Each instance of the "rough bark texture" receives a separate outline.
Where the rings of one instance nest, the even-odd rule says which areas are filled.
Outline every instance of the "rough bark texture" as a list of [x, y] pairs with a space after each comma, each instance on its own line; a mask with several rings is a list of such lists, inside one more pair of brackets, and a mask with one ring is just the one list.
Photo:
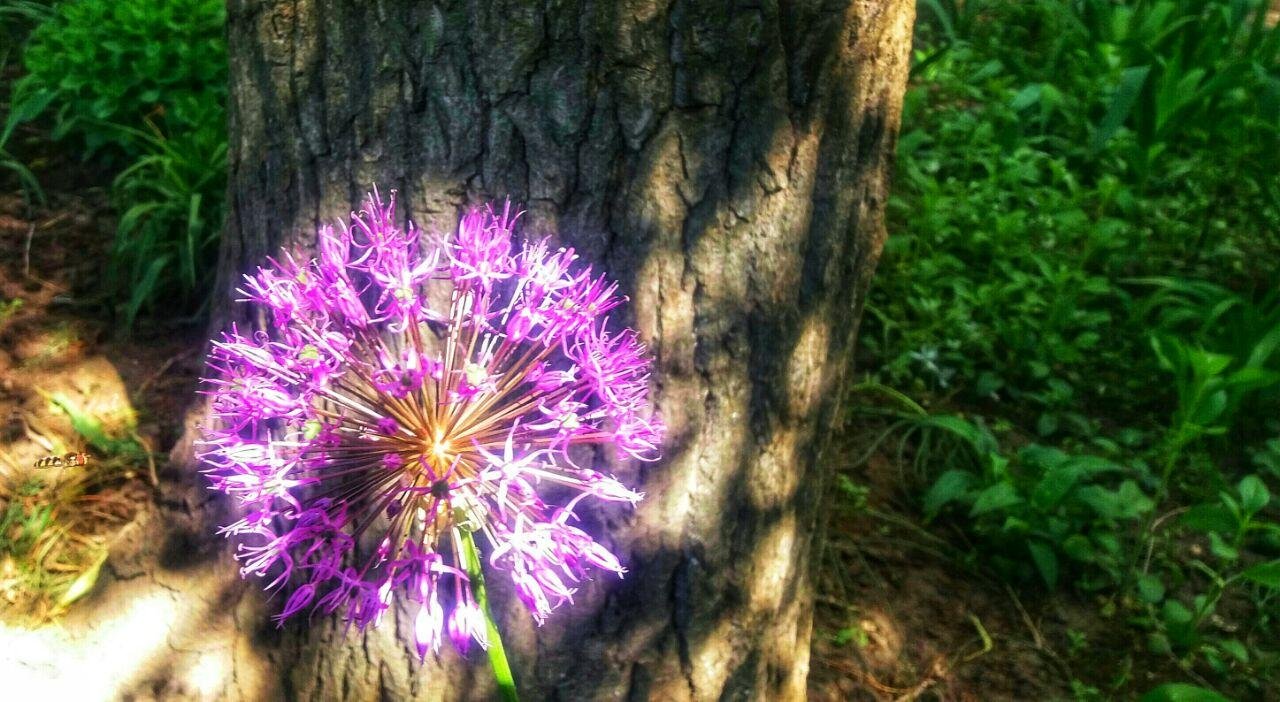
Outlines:
[[[345, 215], [371, 185], [398, 190], [402, 215], [427, 228], [450, 229], [465, 203], [506, 196], [526, 205], [525, 232], [553, 234], [620, 278], [632, 301], [626, 313], [656, 354], [656, 402], [671, 430], [661, 464], [616, 468], [649, 495], [638, 511], [607, 510], [591, 526], [613, 545], [631, 571], [625, 579], [588, 583], [577, 603], [537, 630], [498, 582], [495, 595], [518, 679], [526, 699], [803, 699], [812, 618], [810, 564], [828, 466], [823, 461], [837, 419], [862, 300], [883, 240], [882, 215], [907, 63], [913, 7], [911, 0], [711, 2], [371, 2], [230, 0], [230, 213], [220, 267], [219, 300], [229, 300], [238, 275], [284, 244], [310, 242], [317, 225]], [[224, 651], [229, 674], [219, 693], [231, 698], [486, 699], [494, 692], [481, 655], [466, 663], [450, 652], [420, 668], [404, 643], [411, 619], [404, 613], [362, 636], [325, 620], [275, 631], [266, 618], [275, 607], [233, 581], [234, 569], [219, 543], [200, 566], [223, 578], [203, 596], [206, 625], [231, 637]], [[195, 511], [176, 547], [185, 562], [218, 508], [191, 485], [169, 508]], [[228, 304], [217, 317], [253, 322]]]

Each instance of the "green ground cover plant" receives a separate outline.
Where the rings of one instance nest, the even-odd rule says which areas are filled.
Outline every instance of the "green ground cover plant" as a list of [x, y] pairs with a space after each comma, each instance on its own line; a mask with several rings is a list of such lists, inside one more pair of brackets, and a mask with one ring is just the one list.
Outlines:
[[74, 137], [87, 158], [105, 150], [99, 157], [116, 159], [141, 154], [143, 144], [111, 125], [140, 126], [148, 118], [166, 133], [183, 132], [206, 121], [210, 107], [226, 104], [225, 12], [223, 3], [206, 0], [173, 0], [159, 3], [136, 0], [73, 0], [61, 3], [32, 30], [21, 53], [25, 74], [14, 86], [15, 111], [49, 114], [53, 138]]
[[[1131, 2], [1094, 1], [921, 1], [916, 57], [906, 102], [889, 239], [871, 295], [862, 338], [867, 378], [859, 412], [887, 420], [883, 437], [912, 468], [907, 484], [923, 521], [953, 525], [967, 534], [966, 560], [1021, 588], [1069, 589], [1103, 599], [1102, 615], [1125, 617], [1152, 654], [1176, 658], [1193, 688], [1164, 687], [1153, 700], [1214, 689], [1245, 697], [1276, 693], [1267, 681], [1277, 662], [1280, 520], [1272, 500], [1280, 438], [1280, 212], [1276, 174], [1280, 169], [1280, 31], [1266, 21], [1266, 4], [1247, 0]], [[1080, 697], [1106, 696], [1081, 682]]]
[[[14, 3], [10, 9], [32, 25], [20, 52], [24, 74], [15, 83], [4, 137], [17, 125], [38, 119], [49, 126], [50, 137], [74, 149], [81, 158], [110, 166], [116, 173], [110, 196], [119, 217], [110, 275], [103, 276], [103, 292], [111, 300], [119, 328], [128, 331], [140, 313], [194, 316], [205, 310], [223, 215], [226, 158], [225, 109], [227, 85], [224, 3], [217, 0], [179, 0], [159, 4], [145, 0], [72, 0], [49, 7], [33, 2]], [[29, 192], [40, 193], [33, 175], [19, 162], [0, 153], [0, 165], [18, 173]]]

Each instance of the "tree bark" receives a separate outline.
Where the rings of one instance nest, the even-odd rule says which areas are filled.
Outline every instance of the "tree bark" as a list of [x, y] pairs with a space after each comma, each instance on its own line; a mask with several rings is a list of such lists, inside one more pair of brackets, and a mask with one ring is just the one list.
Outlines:
[[[663, 462], [617, 466], [619, 475], [648, 494], [638, 509], [600, 511], [594, 525], [631, 571], [622, 582], [601, 578], [539, 630], [498, 581], [493, 596], [525, 699], [804, 699], [812, 621], [810, 557], [820, 530], [820, 503], [830, 470], [829, 437], [838, 423], [863, 297], [885, 237], [882, 217], [904, 86], [914, 9], [912, 0], [765, 1], [761, 3], [504, 1], [475, 3], [230, 0], [228, 13], [231, 66], [229, 219], [222, 249], [215, 321], [261, 323], [245, 306], [230, 304], [240, 275], [285, 244], [312, 243], [317, 226], [344, 217], [372, 186], [398, 190], [401, 215], [428, 230], [450, 231], [465, 204], [507, 196], [526, 207], [525, 232], [553, 235], [620, 279], [631, 301], [625, 313], [655, 353], [656, 404], [670, 428]], [[482, 654], [464, 662], [452, 651], [419, 666], [405, 641], [411, 621], [405, 612], [363, 635], [319, 619], [276, 632], [265, 619], [273, 608], [254, 596], [233, 608], [244, 645], [228, 696], [312, 699], [487, 699], [494, 693]]]

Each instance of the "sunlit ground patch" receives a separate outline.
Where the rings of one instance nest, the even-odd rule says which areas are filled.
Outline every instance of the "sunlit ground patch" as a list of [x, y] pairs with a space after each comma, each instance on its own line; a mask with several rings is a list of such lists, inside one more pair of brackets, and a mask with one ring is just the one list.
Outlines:
[[[150, 453], [136, 431], [136, 417], [116, 368], [102, 357], [73, 358], [68, 362], [12, 374], [7, 393], [0, 397], [0, 408], [6, 420], [0, 439], [0, 618], [13, 623], [40, 624], [64, 614], [74, 602], [92, 590], [114, 537], [150, 500], [145, 480], [155, 475]], [[33, 358], [51, 358], [50, 354], [36, 353]], [[79, 460], [59, 460], [80, 453]]]

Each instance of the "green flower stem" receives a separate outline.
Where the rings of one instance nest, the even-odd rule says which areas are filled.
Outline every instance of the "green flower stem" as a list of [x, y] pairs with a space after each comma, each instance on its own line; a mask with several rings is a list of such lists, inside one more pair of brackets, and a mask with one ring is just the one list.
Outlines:
[[514, 679], [505, 652], [500, 634], [490, 610], [479, 554], [471, 530], [459, 528], [463, 552], [464, 566], [470, 580], [477, 603], [485, 618], [487, 626], [488, 648], [487, 653], [497, 684], [503, 699], [507, 702], [519, 702]]

